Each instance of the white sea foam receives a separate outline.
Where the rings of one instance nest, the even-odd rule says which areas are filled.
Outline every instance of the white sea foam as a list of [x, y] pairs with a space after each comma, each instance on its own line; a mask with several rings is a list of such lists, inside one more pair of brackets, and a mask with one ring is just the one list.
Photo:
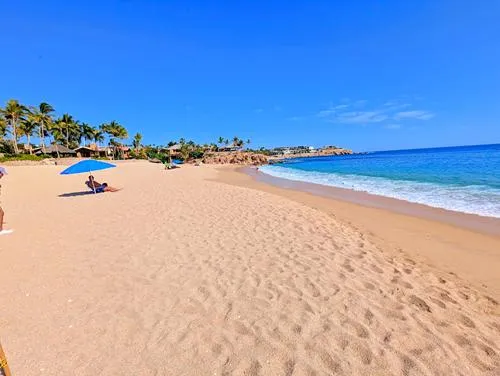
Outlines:
[[339, 174], [300, 170], [273, 165], [260, 167], [261, 171], [270, 175], [281, 178], [330, 186], [345, 188], [408, 201], [445, 209], [484, 216], [500, 218], [500, 190], [484, 186], [448, 186], [430, 183], [395, 180], [385, 178], [354, 175], [343, 175]]

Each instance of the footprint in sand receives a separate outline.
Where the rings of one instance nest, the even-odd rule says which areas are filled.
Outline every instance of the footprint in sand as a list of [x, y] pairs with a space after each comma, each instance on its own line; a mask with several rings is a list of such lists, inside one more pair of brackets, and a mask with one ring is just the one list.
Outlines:
[[349, 272], [354, 272], [355, 270], [349, 263], [345, 263], [344, 265], [343, 263], [343, 268], [347, 270]]
[[383, 274], [383, 270], [381, 268], [374, 264], [371, 264], [371, 268], [378, 273]]
[[474, 328], [476, 327], [475, 323], [467, 316], [462, 314], [460, 316], [460, 322], [466, 326], [470, 328]]
[[368, 324], [369, 325], [371, 326], [373, 322], [374, 316], [374, 315], [368, 308], [365, 312], [364, 317]]
[[431, 308], [430, 307], [424, 300], [420, 298], [415, 295], [411, 295], [409, 298], [409, 302], [414, 305], [419, 309], [422, 311], [431, 312]]

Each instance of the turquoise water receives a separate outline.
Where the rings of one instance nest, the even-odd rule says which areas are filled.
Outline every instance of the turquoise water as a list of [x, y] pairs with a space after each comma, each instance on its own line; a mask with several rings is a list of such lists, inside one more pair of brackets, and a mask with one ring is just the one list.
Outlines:
[[332, 157], [296, 158], [281, 164], [261, 167], [261, 171], [274, 176], [294, 180], [352, 189], [456, 211], [500, 218], [500, 144], [486, 145], [376, 152], [360, 155]]

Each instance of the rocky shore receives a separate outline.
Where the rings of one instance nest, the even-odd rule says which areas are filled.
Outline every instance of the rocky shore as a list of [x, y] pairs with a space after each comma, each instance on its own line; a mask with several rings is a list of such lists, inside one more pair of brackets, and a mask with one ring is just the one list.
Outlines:
[[255, 166], [267, 164], [269, 163], [269, 157], [262, 154], [250, 152], [218, 152], [214, 153], [208, 153], [203, 157], [202, 162], [205, 164], [225, 164], [248, 165], [255, 165]]
[[296, 158], [302, 158], [324, 156], [332, 156], [349, 155], [353, 154], [353, 151], [349, 149], [339, 148], [326, 148], [316, 152], [292, 154], [288, 154], [277, 156], [267, 156], [263, 154], [250, 152], [218, 152], [208, 153], [203, 157], [202, 162], [206, 164], [225, 164], [248, 165], [263, 165], [271, 163], [277, 163], [285, 159]]

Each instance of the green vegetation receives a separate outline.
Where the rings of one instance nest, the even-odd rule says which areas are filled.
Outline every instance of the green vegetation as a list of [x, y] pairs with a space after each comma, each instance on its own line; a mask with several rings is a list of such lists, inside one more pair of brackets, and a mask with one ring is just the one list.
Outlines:
[[268, 156], [275, 155], [275, 154], [272, 150], [262, 147], [258, 149], [251, 149], [247, 148], [247, 152], [248, 151], [261, 154]]
[[32, 137], [38, 137], [40, 144], [41, 154], [46, 154], [47, 137], [52, 144], [60, 144], [72, 149], [89, 144], [93, 141], [98, 146], [108, 138], [108, 144], [112, 149], [115, 157], [123, 157], [122, 140], [128, 138], [128, 133], [125, 127], [114, 120], [108, 123], [103, 123], [99, 128], [86, 123], [78, 121], [71, 115], [66, 113], [59, 117], [54, 117], [55, 110], [50, 104], [43, 102], [36, 106], [26, 106], [11, 98], [6, 104], [4, 108], [0, 107], [0, 153], [10, 153], [11, 149], [5, 144], [10, 143], [12, 147], [12, 154], [20, 155], [19, 139], [24, 137], [26, 141], [28, 152], [33, 153], [31, 142]]
[[0, 162], [17, 161], [40, 161], [44, 159], [49, 158], [49, 156], [39, 156], [27, 154], [4, 154], [4, 156], [0, 158]]
[[[143, 135], [137, 132], [132, 139], [131, 148], [124, 145], [122, 141], [130, 137], [127, 129], [115, 120], [96, 126], [78, 120], [68, 112], [57, 117], [54, 107], [44, 101], [36, 106], [28, 106], [21, 104], [18, 100], [10, 99], [0, 111], [0, 153], [1, 161], [14, 160], [40, 160], [46, 157], [48, 145], [55, 144], [62, 145], [73, 150], [81, 146], [89, 146], [94, 143], [97, 148], [107, 144], [114, 158], [157, 159], [164, 162], [174, 158], [181, 159], [185, 161], [201, 159], [205, 153], [223, 150], [240, 150], [246, 145], [250, 145], [250, 140], [245, 141], [236, 135], [231, 140], [220, 135], [216, 142], [209, 144], [199, 144], [181, 137], [178, 141], [171, 141], [165, 146], [143, 145]], [[33, 137], [39, 141], [39, 147], [35, 148], [32, 144]], [[177, 145], [172, 151], [167, 148]], [[58, 157], [60, 148], [55, 148]], [[54, 148], [49, 149], [54, 153]]]
[[132, 144], [135, 150], [139, 150], [141, 148], [142, 136], [140, 133], [136, 133], [136, 134], [133, 139], [133, 143]]

